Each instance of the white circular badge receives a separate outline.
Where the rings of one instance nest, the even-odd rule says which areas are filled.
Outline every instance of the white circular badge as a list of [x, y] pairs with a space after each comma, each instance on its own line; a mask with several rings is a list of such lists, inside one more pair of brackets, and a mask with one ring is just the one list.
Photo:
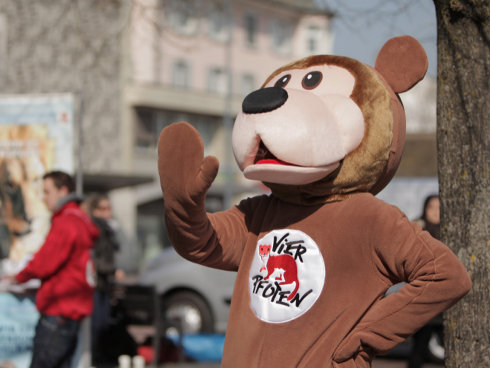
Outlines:
[[255, 253], [249, 274], [249, 290], [252, 309], [257, 317], [265, 322], [280, 323], [290, 321], [300, 316], [312, 307], [321, 293], [324, 284], [325, 274], [325, 268], [323, 258], [317, 245], [308, 235], [298, 230], [283, 229], [270, 232], [258, 241]]

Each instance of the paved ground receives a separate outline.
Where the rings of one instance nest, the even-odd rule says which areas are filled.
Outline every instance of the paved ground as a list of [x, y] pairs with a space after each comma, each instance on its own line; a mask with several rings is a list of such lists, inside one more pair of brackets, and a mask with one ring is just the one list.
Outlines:
[[[406, 368], [407, 365], [405, 359], [389, 359], [384, 357], [382, 358], [378, 358], [372, 363], [372, 368]], [[162, 364], [157, 368], [220, 368], [220, 363], [167, 363], [166, 364]], [[133, 326], [129, 328], [129, 331], [135, 340], [139, 342], [143, 340], [146, 336], [151, 335], [153, 331], [152, 327], [135, 327]], [[444, 364], [426, 364], [421, 368], [444, 368]], [[117, 368], [115, 367], [100, 367], [103, 368]]]
[[[373, 363], [372, 368], [406, 368], [406, 362], [402, 360], [395, 360], [391, 359], [377, 358]], [[200, 364], [192, 363], [180, 363], [176, 364], [165, 364], [160, 366], [160, 368], [218, 368], [221, 366], [217, 363], [198, 363]], [[422, 368], [443, 368], [443, 365], [431, 364], [425, 364]]]
[[[219, 363], [166, 363], [158, 366], [158, 368], [221, 368]], [[406, 361], [398, 359], [394, 359], [378, 358], [372, 363], [372, 368], [406, 368]], [[422, 368], [444, 368], [444, 364], [425, 364]], [[99, 368], [119, 368], [117, 367], [108, 365], [103, 367], [96, 367]], [[147, 368], [153, 367], [152, 365], [148, 365]]]
[[[406, 368], [407, 364], [406, 362], [402, 360], [382, 359], [378, 359], [373, 362], [372, 368]], [[445, 366], [441, 364], [426, 364], [422, 367], [425, 368], [442, 368]]]

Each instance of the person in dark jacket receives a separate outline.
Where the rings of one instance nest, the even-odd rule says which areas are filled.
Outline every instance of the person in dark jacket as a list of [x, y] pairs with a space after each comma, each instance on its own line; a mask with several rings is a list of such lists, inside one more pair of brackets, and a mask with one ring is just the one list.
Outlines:
[[95, 284], [95, 271], [91, 258], [90, 251], [100, 232], [87, 214], [79, 208], [80, 198], [74, 194], [75, 185], [71, 176], [61, 171], [53, 171], [44, 175], [44, 201], [48, 209], [53, 213], [51, 228], [42, 246], [22, 271], [18, 273], [12, 281], [22, 283], [32, 279], [41, 279], [41, 285], [36, 296], [36, 306], [40, 313], [40, 318], [35, 331], [31, 368], [70, 367], [72, 357], [77, 345], [77, 339], [81, 321], [92, 313], [93, 303], [93, 292]]
[[91, 320], [92, 326], [92, 341], [91, 339], [93, 362], [100, 362], [105, 360], [104, 352], [100, 343], [100, 337], [106, 332], [110, 325], [111, 309], [111, 296], [112, 296], [116, 273], [115, 254], [120, 248], [117, 236], [110, 222], [112, 218], [112, 209], [110, 201], [107, 195], [98, 193], [90, 196], [87, 201], [87, 208], [94, 222], [99, 229], [100, 235], [94, 246], [93, 255], [97, 278], [97, 283], [94, 295], [94, 307]]
[[[429, 351], [428, 347], [430, 338], [436, 329], [436, 325], [440, 325], [442, 322], [442, 316], [441, 314], [437, 316], [413, 335], [413, 343], [409, 358], [408, 359], [408, 368], [421, 368], [429, 356]], [[423, 212], [420, 218], [415, 221], [422, 227], [422, 229], [427, 231], [436, 239], [440, 240], [440, 203], [439, 196], [435, 194], [426, 197], [423, 208]]]

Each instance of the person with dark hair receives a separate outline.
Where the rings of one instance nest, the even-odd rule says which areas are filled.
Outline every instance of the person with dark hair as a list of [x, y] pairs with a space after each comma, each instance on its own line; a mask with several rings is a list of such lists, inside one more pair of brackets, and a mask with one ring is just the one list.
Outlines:
[[438, 194], [434, 194], [426, 197], [423, 208], [423, 213], [418, 221], [424, 230], [426, 230], [435, 238], [439, 240], [440, 238], [440, 202]]
[[44, 243], [24, 269], [9, 279], [13, 282], [23, 283], [31, 279], [41, 279], [41, 285], [36, 295], [36, 306], [40, 313], [40, 318], [35, 330], [31, 368], [69, 367], [77, 345], [77, 340], [81, 320], [90, 315], [93, 307], [93, 292], [95, 284], [95, 271], [91, 258], [90, 251], [100, 232], [87, 214], [80, 209], [79, 204], [82, 200], [74, 193], [75, 185], [71, 176], [61, 171], [54, 171], [43, 175], [43, 199], [47, 207], [52, 213], [51, 227]]
[[64, 186], [68, 192], [68, 194], [71, 194], [75, 192], [75, 183], [72, 177], [68, 174], [64, 172], [60, 171], [52, 171], [43, 175], [43, 180], [50, 179], [54, 185], [57, 189], [62, 189]]
[[[436, 326], [441, 324], [442, 320], [442, 315], [439, 315], [413, 335], [413, 343], [409, 358], [408, 359], [408, 368], [421, 368], [429, 356], [429, 349], [428, 347], [431, 336], [436, 330]], [[440, 238], [440, 202], [438, 194], [434, 194], [426, 197], [423, 207], [423, 212], [419, 219], [415, 221], [425, 230], [429, 232], [431, 236], [439, 240]]]
[[110, 305], [114, 285], [116, 269], [115, 262], [115, 252], [119, 250], [120, 246], [115, 232], [110, 223], [112, 216], [112, 209], [109, 197], [105, 194], [97, 193], [90, 196], [86, 202], [87, 208], [94, 222], [98, 227], [100, 235], [94, 245], [93, 256], [97, 278], [97, 283], [94, 295], [94, 307], [91, 320], [92, 333], [92, 337], [91, 341], [93, 362], [103, 362], [106, 360], [100, 339], [110, 326], [111, 304]]

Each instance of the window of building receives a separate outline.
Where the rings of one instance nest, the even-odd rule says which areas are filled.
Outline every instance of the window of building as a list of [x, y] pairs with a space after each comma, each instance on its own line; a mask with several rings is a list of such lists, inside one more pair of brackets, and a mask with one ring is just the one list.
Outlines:
[[293, 25], [289, 22], [285, 20], [274, 19], [270, 21], [270, 29], [271, 45], [273, 50], [278, 53], [284, 55], [291, 53], [292, 49]]
[[209, 70], [208, 81], [208, 91], [221, 94], [226, 94], [228, 90], [228, 76], [225, 70], [221, 68], [213, 68]]
[[171, 245], [167, 235], [166, 229], [162, 214], [164, 213], [163, 201], [160, 199], [138, 205], [137, 208], [137, 240], [141, 247], [141, 252], [144, 256], [143, 261], [150, 259], [163, 248], [170, 247]]
[[241, 82], [241, 92], [242, 96], [246, 96], [247, 95], [255, 89], [256, 89], [254, 75], [247, 73], [242, 75]]
[[195, 35], [198, 29], [198, 19], [199, 15], [198, 0], [168, 0], [164, 2], [164, 8], [166, 12], [166, 20], [173, 30], [181, 34], [188, 35]]
[[213, 1], [208, 4], [208, 33], [211, 38], [217, 41], [224, 42], [229, 41], [231, 27], [230, 26], [230, 20], [227, 14], [225, 3], [221, 1]]
[[174, 122], [181, 121], [188, 121], [197, 129], [201, 136], [205, 146], [209, 145], [214, 138], [218, 130], [222, 124], [222, 118], [217, 116], [210, 116], [183, 112], [179, 112], [157, 109], [140, 107], [136, 108], [135, 145], [138, 151], [142, 153], [150, 151], [154, 153], [156, 149], [159, 136], [162, 129], [166, 126]]
[[146, 109], [137, 109], [136, 112], [135, 141], [137, 147], [143, 149], [152, 149], [156, 148], [156, 142], [155, 137], [157, 134], [158, 125], [156, 120], [156, 116], [152, 110]]
[[250, 47], [256, 47], [257, 43], [258, 25], [258, 18], [255, 14], [249, 13], [247, 13], [244, 18], [244, 25], [246, 41], [246, 45]]
[[320, 39], [320, 29], [318, 26], [314, 25], [310, 25], [307, 29], [306, 36], [307, 37], [306, 42], [307, 52], [311, 54], [315, 54], [318, 53], [319, 49]]
[[173, 67], [172, 80], [172, 86], [180, 88], [190, 88], [190, 68], [187, 62], [182, 60], [179, 60], [174, 63]]
[[5, 13], [0, 13], [0, 86], [4, 87], [3, 86], [6, 77], [7, 55], [7, 17]]

